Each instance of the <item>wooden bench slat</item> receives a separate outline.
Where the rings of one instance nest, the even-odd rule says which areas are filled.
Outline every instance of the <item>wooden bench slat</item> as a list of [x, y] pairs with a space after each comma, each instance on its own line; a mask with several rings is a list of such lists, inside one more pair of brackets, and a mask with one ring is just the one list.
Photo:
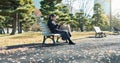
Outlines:
[[97, 33], [101, 33], [102, 32], [100, 28], [98, 27], [94, 27], [94, 28], [96, 32]]

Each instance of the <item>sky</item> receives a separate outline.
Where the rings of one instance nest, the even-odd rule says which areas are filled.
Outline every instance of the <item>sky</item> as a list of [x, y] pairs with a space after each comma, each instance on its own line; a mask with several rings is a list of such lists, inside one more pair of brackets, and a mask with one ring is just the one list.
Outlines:
[[42, 0], [33, 0], [35, 5], [35, 7], [39, 9], [40, 7], [40, 3], [38, 3]]
[[74, 2], [73, 7], [76, 7], [73, 9], [79, 9], [79, 2], [77, 0], [75, 1]]
[[[112, 2], [112, 12], [114, 12], [118, 9], [120, 9], [120, 0], [111, 0]], [[36, 9], [37, 8], [40, 8], [40, 4], [39, 3], [40, 0], [34, 0], [35, 4]], [[73, 8], [74, 6], [76, 10], [77, 9], [79, 8], [78, 4], [80, 4], [76, 1], [75, 3], [74, 1]]]
[[120, 0], [112, 0], [112, 12], [115, 12], [115, 10], [120, 9]]

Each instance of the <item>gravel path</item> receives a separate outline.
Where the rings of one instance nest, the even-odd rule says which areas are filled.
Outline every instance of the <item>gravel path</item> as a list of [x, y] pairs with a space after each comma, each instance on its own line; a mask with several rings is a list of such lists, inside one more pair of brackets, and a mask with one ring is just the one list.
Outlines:
[[25, 45], [19, 46], [9, 47], [6, 49], [0, 50], [0, 63], [120, 63], [120, 35], [110, 35], [104, 38], [92, 38], [78, 39], [73, 41], [76, 42], [76, 45], [68, 45], [67, 43], [63, 43], [55, 45], [50, 44], [44, 45], [39, 44]]

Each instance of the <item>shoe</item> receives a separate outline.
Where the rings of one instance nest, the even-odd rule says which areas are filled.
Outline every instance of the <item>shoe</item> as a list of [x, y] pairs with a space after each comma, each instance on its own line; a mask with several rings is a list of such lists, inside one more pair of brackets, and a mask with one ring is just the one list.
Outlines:
[[68, 43], [67, 39], [65, 43]]
[[75, 45], [75, 43], [71, 42], [68, 43], [71, 45]]

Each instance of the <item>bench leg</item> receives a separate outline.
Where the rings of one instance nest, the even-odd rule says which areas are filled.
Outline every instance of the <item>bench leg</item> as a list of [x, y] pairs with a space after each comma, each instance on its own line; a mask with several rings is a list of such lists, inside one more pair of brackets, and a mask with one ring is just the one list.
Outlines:
[[59, 37], [58, 36], [56, 42], [58, 43], [60, 41], [57, 41], [61, 38]]
[[43, 43], [41, 44], [45, 44], [45, 40], [47, 39], [44, 35], [43, 39]]
[[95, 36], [95, 38], [99, 37], [100, 39], [102, 37], [101, 33], [96, 33]]
[[96, 32], [95, 37], [97, 37], [97, 33]]
[[103, 36], [103, 33], [100, 33], [100, 38], [104, 37]]
[[99, 38], [103, 37], [101, 33], [96, 33], [95, 36], [95, 38], [99, 37]]
[[48, 36], [46, 37], [45, 35], [43, 38], [43, 43], [41, 44], [45, 44], [46, 39], [48, 38], [52, 39], [52, 40], [55, 45], [55, 41], [54, 36], [50, 36], [52, 37]]
[[106, 34], [104, 33], [99, 34], [102, 35], [99, 37], [106, 37]]
[[99, 33], [98, 32], [99, 38], [101, 38], [101, 34]]
[[106, 37], [106, 34], [104, 32], [104, 37]]
[[54, 36], [51, 37], [53, 38], [51, 38], [53, 42], [54, 45], [55, 43]]

